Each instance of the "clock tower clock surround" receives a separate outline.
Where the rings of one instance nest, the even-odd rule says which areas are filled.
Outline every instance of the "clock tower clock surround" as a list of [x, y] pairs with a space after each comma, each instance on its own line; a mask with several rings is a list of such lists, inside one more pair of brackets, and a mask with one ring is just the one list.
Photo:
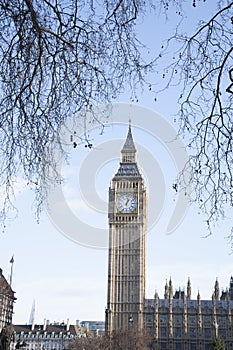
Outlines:
[[126, 140], [121, 151], [121, 160], [119, 168], [112, 180], [109, 190], [109, 209], [108, 213], [109, 223], [109, 244], [108, 267], [108, 287], [106, 317], [106, 331], [110, 333], [114, 330], [122, 329], [126, 330], [133, 326], [140, 330], [144, 327], [145, 276], [145, 254], [146, 242], [147, 204], [146, 191], [144, 181], [138, 167], [136, 155], [137, 151], [133, 139], [131, 128], [130, 122]]

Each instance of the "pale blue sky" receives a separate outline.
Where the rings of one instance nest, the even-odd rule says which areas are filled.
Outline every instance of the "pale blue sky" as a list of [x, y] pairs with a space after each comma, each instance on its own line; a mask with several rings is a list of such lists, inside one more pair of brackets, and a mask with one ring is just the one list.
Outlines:
[[[23, 190], [19, 191], [16, 202], [19, 209], [19, 216], [7, 224], [6, 231], [1, 234], [1, 247], [0, 266], [8, 279], [10, 272], [10, 259], [14, 254], [13, 288], [16, 293], [15, 313], [13, 323], [28, 323], [33, 300], [35, 299], [37, 307], [37, 323], [42, 323], [45, 317], [51, 321], [64, 321], [69, 317], [71, 324], [78, 320], [104, 320], [104, 311], [106, 304], [107, 278], [107, 251], [84, 247], [68, 239], [58, 231], [49, 219], [46, 213], [42, 213], [39, 225], [33, 215], [33, 198], [29, 191]], [[190, 277], [195, 298], [199, 289], [202, 299], [211, 298], [216, 277], [218, 277], [221, 288], [227, 288], [232, 272], [232, 257], [226, 237], [231, 226], [230, 217], [217, 225], [213, 235], [207, 238], [203, 238], [207, 233], [204, 224], [204, 218], [194, 207], [189, 210], [181, 224], [173, 234], [166, 235], [167, 224], [177, 199], [170, 186], [176, 175], [176, 169], [165, 147], [156, 139], [145, 134], [143, 130], [133, 126], [133, 135], [138, 147], [143, 146], [152, 153], [163, 172], [166, 186], [166, 197], [163, 210], [157, 223], [147, 236], [147, 297], [152, 298], [156, 289], [162, 299], [166, 280], [172, 277], [174, 289], [186, 286], [188, 277]], [[64, 167], [64, 172], [67, 176], [65, 191], [68, 199], [73, 201], [74, 214], [78, 210], [82, 220], [91, 221], [92, 225], [107, 227], [107, 213], [101, 214], [86, 208], [81, 196], [78, 181], [79, 173], [84, 161], [92, 151], [82, 147], [71, 151], [69, 167]], [[154, 20], [153, 15], [148, 15], [138, 30], [149, 46], [153, 46], [154, 53], [160, 48], [162, 39], [172, 31], [175, 26], [175, 20], [165, 22], [162, 18]], [[156, 104], [153, 99], [153, 95], [146, 91], [139, 95], [139, 105], [156, 111], [172, 124], [172, 114], [177, 111], [175, 96], [176, 88], [163, 94]], [[110, 180], [120, 161], [116, 159], [101, 165], [94, 175], [96, 190], [102, 200], [106, 201]], [[100, 144], [114, 140], [123, 140], [127, 132], [127, 125], [116, 125], [110, 122], [101, 138], [94, 130], [94, 143], [97, 149]], [[210, 14], [212, 4], [200, 2], [195, 10], [191, 6], [191, 1], [187, 1], [187, 6], [193, 20], [187, 20], [187, 30], [192, 30], [196, 18]], [[120, 101], [131, 103], [126, 93], [120, 97]], [[147, 179], [153, 176], [142, 169]], [[120, 158], [120, 147], [116, 152]]]

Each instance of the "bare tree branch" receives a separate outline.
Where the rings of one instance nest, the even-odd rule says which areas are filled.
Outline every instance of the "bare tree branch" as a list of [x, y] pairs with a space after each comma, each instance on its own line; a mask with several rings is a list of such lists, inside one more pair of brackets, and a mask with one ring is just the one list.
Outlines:
[[[18, 176], [23, 178], [31, 189], [35, 191], [37, 203], [42, 205], [44, 198], [44, 189], [52, 183], [61, 180], [57, 171], [51, 143], [56, 141], [59, 148], [64, 151], [58, 131], [67, 119], [81, 111], [91, 110], [93, 105], [108, 103], [115, 99], [127, 86], [126, 81], [133, 91], [140, 84], [145, 83], [145, 75], [152, 67], [152, 63], [143, 61], [140, 50], [144, 47], [136, 38], [134, 24], [137, 17], [145, 11], [144, 1], [140, 0], [129, 1], [125, 0], [118, 1], [104, 0], [101, 4], [92, 1], [14, 0], [0, 0], [0, 159], [0, 185], [5, 194], [1, 215], [2, 220], [6, 217], [14, 196], [14, 183]], [[84, 135], [86, 142], [90, 146], [89, 138]], [[100, 126], [104, 121], [100, 119]], [[96, 120], [97, 116], [91, 115]]]
[[[163, 70], [163, 77], [165, 82], [163, 90], [173, 85], [178, 87], [179, 93], [180, 110], [178, 116], [180, 132], [187, 141], [190, 153], [190, 163], [193, 169], [192, 184], [185, 184], [193, 187], [192, 201], [197, 202], [206, 215], [208, 228], [212, 233], [212, 227], [219, 218], [223, 218], [227, 209], [233, 207], [233, 173], [231, 165], [233, 161], [232, 146], [233, 148], [232, 130], [233, 95], [229, 94], [228, 87], [232, 85], [229, 81], [230, 73], [233, 63], [232, 28], [232, 15], [233, 1], [226, 0], [218, 3], [218, 11], [205, 23], [201, 22], [194, 34], [190, 36], [180, 33], [179, 25], [176, 34], [170, 38], [160, 53], [160, 57], [164, 56], [175, 42], [176, 48], [176, 53], [173, 52], [173, 62]], [[178, 181], [181, 186], [182, 174]]]

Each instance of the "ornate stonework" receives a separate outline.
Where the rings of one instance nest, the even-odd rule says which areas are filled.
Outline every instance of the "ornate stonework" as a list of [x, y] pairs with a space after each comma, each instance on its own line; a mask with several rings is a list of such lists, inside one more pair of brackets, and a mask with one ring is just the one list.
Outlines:
[[224, 341], [226, 350], [233, 350], [233, 277], [231, 277], [229, 290], [220, 292], [219, 282], [216, 280], [212, 297], [208, 300], [202, 300], [199, 291], [196, 299], [192, 299], [192, 290], [189, 277], [186, 291], [179, 289], [174, 291], [172, 280], [165, 284], [165, 290], [162, 299], [156, 292], [153, 299], [145, 299], [145, 269], [146, 223], [147, 217], [146, 213], [147, 203], [145, 185], [138, 166], [136, 156], [136, 149], [133, 139], [130, 124], [128, 134], [121, 152], [121, 162], [118, 170], [112, 181], [109, 191], [109, 244], [108, 291], [105, 328], [109, 332], [119, 329], [127, 329], [133, 325], [139, 329], [146, 328], [152, 339], [151, 349], [160, 350], [213, 350], [213, 339], [219, 337]]
[[112, 181], [109, 191], [109, 250], [108, 283], [108, 291], [106, 315], [106, 329], [110, 332], [117, 329], [127, 329], [133, 325], [141, 329], [144, 327], [144, 318], [145, 282], [145, 245], [146, 223], [146, 209], [147, 205], [145, 185], [137, 164], [136, 155], [136, 148], [133, 139], [130, 124], [127, 137], [121, 152], [121, 162], [118, 170]]

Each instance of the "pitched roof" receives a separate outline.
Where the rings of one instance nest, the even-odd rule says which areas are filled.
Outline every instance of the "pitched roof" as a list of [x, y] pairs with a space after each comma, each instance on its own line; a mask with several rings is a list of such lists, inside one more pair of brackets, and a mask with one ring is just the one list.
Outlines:
[[129, 124], [129, 127], [127, 137], [123, 147], [121, 151], [123, 153], [129, 153], [136, 152], [136, 148], [134, 142], [131, 129], [131, 124]]
[[75, 336], [79, 333], [79, 329], [77, 326], [73, 325], [69, 325], [69, 329], [67, 331], [67, 325], [56, 325], [52, 324], [46, 325], [45, 330], [43, 324], [38, 325], [37, 323], [32, 330], [32, 325], [14, 325], [14, 329], [16, 333], [20, 333], [22, 332], [27, 333], [31, 332], [33, 334], [39, 332], [40, 334], [47, 333], [55, 333], [57, 334], [61, 332], [64, 333], [69, 333]]
[[137, 164], [135, 163], [128, 164], [120, 163], [120, 166], [115, 176], [114, 175], [114, 179], [121, 178], [128, 178], [126, 177], [135, 178], [141, 178], [141, 175], [138, 168]]
[[2, 273], [2, 269], [0, 267], [0, 293], [4, 295], [8, 295], [9, 296], [15, 300], [17, 299], [14, 296], [15, 293], [12, 289], [10, 285], [7, 281], [5, 277], [4, 277]]

